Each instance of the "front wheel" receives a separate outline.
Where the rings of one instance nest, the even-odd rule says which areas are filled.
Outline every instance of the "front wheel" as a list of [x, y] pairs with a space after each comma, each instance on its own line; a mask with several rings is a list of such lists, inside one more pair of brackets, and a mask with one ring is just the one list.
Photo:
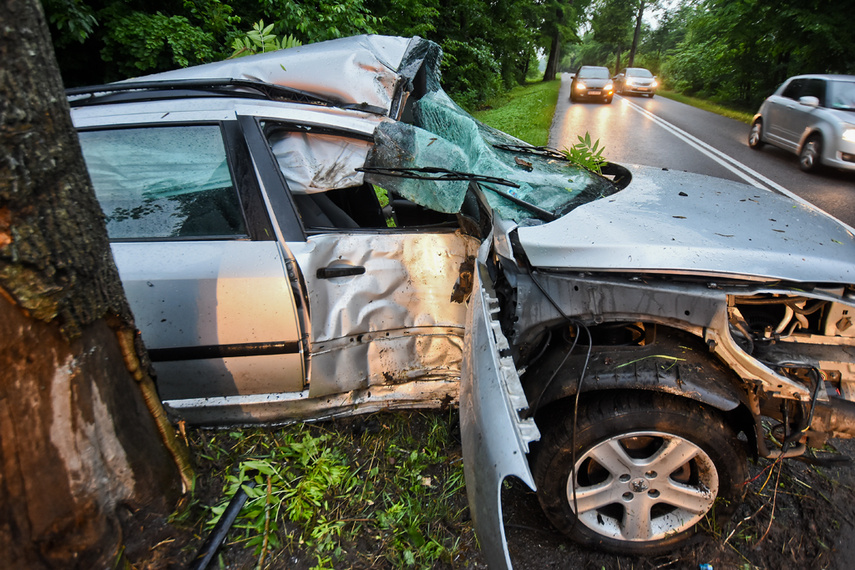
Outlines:
[[760, 120], [756, 120], [752, 124], [748, 139], [748, 146], [752, 149], [757, 150], [761, 149], [764, 143], [762, 139], [762, 123]]
[[822, 141], [819, 136], [813, 135], [805, 142], [799, 155], [799, 165], [801, 169], [806, 172], [814, 172], [819, 169], [821, 162]]
[[534, 474], [538, 489], [538, 498], [547, 517], [562, 532], [580, 543], [617, 553], [636, 555], [656, 555], [675, 548], [696, 532], [697, 525], [709, 514], [729, 515], [739, 498], [746, 475], [745, 449], [734, 432], [717, 411], [697, 403], [657, 393], [613, 393], [586, 403], [580, 412], [576, 428], [575, 473], [572, 469], [573, 419], [567, 416], [547, 430], [534, 461]]

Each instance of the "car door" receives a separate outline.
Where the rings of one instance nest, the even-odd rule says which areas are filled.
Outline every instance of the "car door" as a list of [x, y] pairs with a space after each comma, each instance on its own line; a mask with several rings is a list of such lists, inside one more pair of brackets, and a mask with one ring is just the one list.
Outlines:
[[306, 382], [297, 303], [286, 268], [286, 257], [274, 236], [235, 121], [160, 123], [161, 112], [149, 117], [139, 115], [139, 123], [108, 128], [82, 128], [79, 134], [84, 157], [105, 217], [113, 254], [134, 316], [157, 372], [157, 387], [167, 406], [193, 422], [252, 421], [254, 416], [245, 405], [266, 395], [303, 391]]
[[803, 104], [799, 101], [804, 97], [815, 97], [819, 102], [819, 106], [825, 106], [826, 81], [818, 78], [805, 79], [802, 87], [794, 103], [788, 104], [782, 115], [782, 131], [788, 145], [795, 149], [799, 147], [807, 132], [815, 123], [816, 106]]
[[457, 399], [466, 310], [463, 298], [455, 298], [455, 291], [471, 272], [471, 263], [481, 241], [458, 231], [456, 217], [431, 212], [411, 204], [395, 204], [397, 215], [383, 213], [376, 190], [355, 169], [363, 166], [374, 142], [369, 130], [311, 126], [292, 120], [246, 117], [243, 124], [250, 137], [264, 144], [250, 144], [255, 162], [281, 174], [281, 193], [296, 206], [302, 231], [286, 236], [287, 248], [295, 260], [307, 292], [309, 322], [309, 400], [359, 403], [361, 407], [437, 406]]
[[805, 84], [805, 78], [796, 78], [789, 81], [779, 95], [771, 95], [767, 101], [768, 109], [766, 115], [766, 134], [770, 142], [788, 149], [794, 150], [793, 137], [789, 126], [790, 120], [789, 115], [792, 108], [798, 105], [798, 101]]

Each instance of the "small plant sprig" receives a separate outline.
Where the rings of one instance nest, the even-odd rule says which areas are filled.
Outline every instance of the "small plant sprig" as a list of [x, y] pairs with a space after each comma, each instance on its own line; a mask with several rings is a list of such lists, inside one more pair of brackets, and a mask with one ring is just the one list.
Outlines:
[[579, 142], [575, 145], [569, 148], [564, 148], [562, 152], [569, 162], [598, 174], [602, 174], [602, 168], [607, 162], [602, 154], [606, 147], [599, 147], [600, 140], [598, 139], [592, 143], [590, 133], [586, 132], [584, 136], [578, 135]]
[[230, 58], [236, 58], [259, 53], [263, 53], [300, 46], [302, 43], [291, 35], [284, 36], [280, 39], [276, 35], [271, 33], [274, 27], [274, 23], [265, 27], [263, 20], [260, 20], [252, 26], [254, 27], [242, 37], [235, 38], [232, 44], [233, 52]]

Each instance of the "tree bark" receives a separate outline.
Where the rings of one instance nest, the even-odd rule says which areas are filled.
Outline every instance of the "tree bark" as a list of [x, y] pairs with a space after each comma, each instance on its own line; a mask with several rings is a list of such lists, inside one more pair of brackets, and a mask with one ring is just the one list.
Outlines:
[[645, 0], [640, 0], [639, 2], [635, 28], [633, 38], [631, 49], [629, 54], [627, 67], [634, 67], [634, 60], [637, 49], [645, 6]]
[[551, 81], [555, 79], [557, 74], [558, 61], [560, 57], [561, 46], [560, 39], [560, 33], [556, 32], [552, 39], [546, 67], [545, 69], [543, 81]]
[[187, 457], [165, 419], [148, 372], [148, 361], [138, 335], [109, 249], [104, 222], [85, 169], [41, 9], [37, 0], [8, 0], [0, 6], [0, 20], [5, 24], [0, 32], [0, 157], [0, 382], [0, 557], [8, 568], [97, 568], [111, 566], [117, 558], [122, 540], [120, 520], [125, 513], [168, 513], [189, 477]]

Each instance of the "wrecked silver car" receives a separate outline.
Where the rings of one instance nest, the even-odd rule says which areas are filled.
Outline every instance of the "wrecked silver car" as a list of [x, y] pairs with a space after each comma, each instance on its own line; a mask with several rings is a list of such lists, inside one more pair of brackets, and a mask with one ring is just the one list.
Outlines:
[[[113, 253], [139, 327], [157, 371], [160, 394], [172, 417], [207, 425], [319, 419], [383, 409], [445, 406], [459, 401], [468, 495], [481, 545], [493, 569], [512, 566], [504, 541], [500, 495], [503, 479], [515, 475], [535, 490], [548, 520], [574, 540], [616, 552], [653, 554], [679, 545], [714, 507], [719, 514], [739, 500], [747, 455], [797, 456], [833, 437], [855, 436], [855, 238], [851, 229], [824, 214], [775, 194], [723, 180], [677, 172], [609, 165], [603, 177], [576, 167], [550, 149], [535, 147], [480, 124], [454, 104], [439, 87], [440, 48], [423, 39], [361, 36], [170, 72], [103, 86], [69, 90], [72, 114], [111, 239]], [[771, 433], [763, 428], [762, 417], [773, 418]]]

